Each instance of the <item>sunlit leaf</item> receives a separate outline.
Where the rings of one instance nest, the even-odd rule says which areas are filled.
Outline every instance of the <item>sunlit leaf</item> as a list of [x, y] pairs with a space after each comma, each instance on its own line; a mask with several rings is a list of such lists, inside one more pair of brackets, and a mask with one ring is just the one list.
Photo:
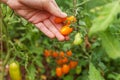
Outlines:
[[67, 75], [69, 76], [65, 76], [64, 79], [65, 80], [73, 80], [74, 77], [71, 75]]
[[30, 66], [29, 66], [28, 70], [29, 68], [28, 76], [29, 80], [35, 80], [35, 77], [36, 73], [35, 75], [36, 71], [35, 66], [33, 64]]
[[94, 34], [98, 33], [102, 31], [105, 31], [112, 22], [114, 19], [116, 15], [117, 17], [117, 15], [119, 11], [120, 6], [119, 1], [115, 1], [115, 2], [110, 3], [102, 7], [100, 8], [102, 8], [100, 12], [98, 17], [94, 19], [93, 24], [90, 30], [89, 34], [90, 36]]
[[112, 35], [108, 32], [104, 32], [106, 33], [101, 33], [100, 36], [102, 40], [102, 43], [103, 47], [107, 53], [109, 57], [115, 59], [120, 57], [120, 42]]
[[95, 67], [92, 63], [90, 63], [89, 68], [89, 80], [104, 80], [104, 79], [101, 75], [100, 73]]

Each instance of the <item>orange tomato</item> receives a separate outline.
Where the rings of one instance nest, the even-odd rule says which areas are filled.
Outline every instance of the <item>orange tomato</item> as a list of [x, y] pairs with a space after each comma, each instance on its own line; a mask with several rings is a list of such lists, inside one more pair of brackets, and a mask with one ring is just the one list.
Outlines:
[[62, 68], [61, 67], [57, 67], [56, 70], [56, 75], [59, 77], [63, 76], [62, 75]]
[[57, 52], [53, 52], [52, 56], [55, 58], [59, 57], [58, 56], [58, 53]]
[[62, 35], [66, 36], [70, 34], [73, 30], [74, 29], [67, 26], [63, 26], [60, 31]]
[[68, 62], [68, 58], [66, 57], [65, 57], [62, 59], [62, 63], [67, 63]]
[[64, 57], [64, 52], [62, 50], [59, 54], [60, 57]]
[[75, 68], [78, 64], [78, 62], [76, 61], [70, 61], [69, 65], [71, 69]]
[[59, 65], [62, 65], [63, 64], [62, 59], [58, 59], [57, 61], [56, 59], [56, 63]]
[[44, 55], [46, 57], [48, 57], [52, 54], [47, 50], [45, 50]]
[[69, 16], [69, 18], [68, 16], [66, 20], [72, 22], [76, 22], [76, 18], [73, 16]]
[[56, 17], [54, 20], [54, 22], [58, 24], [63, 22], [67, 19], [66, 18], [62, 18]]
[[64, 64], [62, 68], [62, 70], [63, 74], [67, 74], [68, 73], [70, 69], [69, 65], [65, 64]]
[[72, 21], [66, 21], [66, 25], [69, 26], [70, 26], [71, 22]]
[[72, 51], [70, 50], [69, 51], [68, 50], [66, 54], [68, 55], [66, 56], [72, 56]]

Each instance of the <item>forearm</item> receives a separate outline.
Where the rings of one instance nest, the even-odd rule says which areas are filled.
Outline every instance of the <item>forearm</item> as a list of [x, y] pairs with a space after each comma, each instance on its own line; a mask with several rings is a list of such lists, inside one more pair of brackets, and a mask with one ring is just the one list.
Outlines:
[[0, 0], [0, 2], [5, 3], [7, 3], [8, 0]]

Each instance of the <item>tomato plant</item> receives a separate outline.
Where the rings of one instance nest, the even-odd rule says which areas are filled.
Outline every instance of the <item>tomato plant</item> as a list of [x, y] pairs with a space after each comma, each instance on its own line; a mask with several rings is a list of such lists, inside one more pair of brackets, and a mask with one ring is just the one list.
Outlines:
[[[120, 44], [120, 4], [120, 0], [56, 0], [56, 2], [62, 11], [67, 13], [67, 17], [63, 18], [55, 17], [54, 22], [57, 25], [62, 25], [58, 30], [62, 35], [69, 39], [68, 41], [64, 41], [60, 42], [56, 39], [51, 39], [47, 37], [32, 24], [17, 14], [5, 4], [1, 3], [0, 6], [0, 80], [56, 80], [120, 80]], [[11, 61], [16, 61], [12, 63], [11, 62]]]

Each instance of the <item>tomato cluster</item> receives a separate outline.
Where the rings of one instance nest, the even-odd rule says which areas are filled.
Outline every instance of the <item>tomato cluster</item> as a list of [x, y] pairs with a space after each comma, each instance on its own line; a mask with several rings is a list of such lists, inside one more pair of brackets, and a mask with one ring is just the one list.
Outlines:
[[74, 22], [76, 22], [76, 18], [73, 16], [68, 16], [70, 17], [62, 18], [56, 17], [54, 21], [55, 23], [60, 24], [58, 23], [63, 23], [64, 25], [60, 30], [61, 34], [65, 36], [69, 35], [73, 30], [74, 29], [70, 27], [70, 24]]
[[54, 60], [56, 64], [56, 76], [61, 77], [65, 74], [68, 74], [71, 68], [72, 69], [76, 68], [76, 67], [78, 64], [79, 63], [75, 60], [71, 60], [70, 56], [71, 58], [72, 56], [73, 55], [71, 50], [69, 50], [65, 52], [62, 51], [58, 52], [49, 50], [45, 50], [44, 52], [44, 56], [47, 58], [48, 57], [52, 57]]

